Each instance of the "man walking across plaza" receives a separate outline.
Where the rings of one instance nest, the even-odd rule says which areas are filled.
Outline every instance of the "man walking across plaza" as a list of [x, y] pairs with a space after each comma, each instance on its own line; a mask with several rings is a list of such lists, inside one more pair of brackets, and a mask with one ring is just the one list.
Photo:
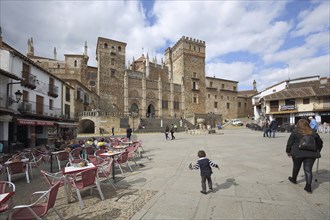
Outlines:
[[271, 138], [271, 134], [273, 133], [273, 138], [275, 138], [275, 133], [277, 129], [278, 125], [278, 124], [275, 118], [271, 121], [271, 122], [269, 126], [269, 138]]

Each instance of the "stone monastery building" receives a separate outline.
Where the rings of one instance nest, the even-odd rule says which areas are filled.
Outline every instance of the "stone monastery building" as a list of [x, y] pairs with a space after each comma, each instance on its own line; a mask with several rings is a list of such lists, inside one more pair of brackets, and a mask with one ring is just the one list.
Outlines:
[[[28, 57], [53, 74], [65, 80], [77, 80], [99, 96], [99, 100], [91, 100], [84, 110], [89, 111], [95, 109], [99, 109], [104, 112], [129, 114], [133, 112], [143, 117], [171, 118], [169, 117], [187, 118], [196, 115], [204, 116], [210, 113], [225, 118], [238, 118], [239, 107], [244, 106], [246, 114], [252, 115], [251, 99], [249, 95], [240, 99], [237, 90], [239, 82], [211, 77], [206, 77], [205, 68], [205, 54], [206, 46], [204, 41], [194, 39], [183, 36], [175, 45], [166, 49], [161, 64], [157, 63], [156, 58], [150, 59], [148, 54], [130, 62], [126, 66], [126, 43], [101, 37], [98, 38], [96, 52], [97, 67], [88, 66], [87, 43], [85, 43], [85, 51], [83, 55], [65, 54], [65, 61], [57, 61], [57, 53], [54, 47], [54, 59], [35, 56], [32, 37], [28, 42]], [[256, 88], [254, 83], [254, 89], [244, 94], [256, 94]]]

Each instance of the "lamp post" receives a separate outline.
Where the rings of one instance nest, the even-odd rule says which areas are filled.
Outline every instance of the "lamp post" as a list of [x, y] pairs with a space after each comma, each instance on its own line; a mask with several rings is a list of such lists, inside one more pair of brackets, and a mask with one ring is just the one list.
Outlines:
[[23, 94], [19, 91], [21, 90], [16, 91], [15, 94], [15, 99], [17, 100], [15, 100], [10, 97], [9, 96], [9, 85], [15, 84], [19, 84], [22, 82], [20, 81], [18, 82], [7, 83], [6, 93], [7, 97], [6, 95], [7, 99], [6, 108], [7, 108], [14, 103], [18, 103], [20, 101]]

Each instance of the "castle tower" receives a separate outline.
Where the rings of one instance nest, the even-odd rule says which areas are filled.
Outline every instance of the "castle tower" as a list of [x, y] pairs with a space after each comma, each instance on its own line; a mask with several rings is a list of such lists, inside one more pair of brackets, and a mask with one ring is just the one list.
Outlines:
[[255, 79], [253, 82], [253, 90], [256, 91], [257, 91], [257, 87]]
[[100, 37], [98, 39], [96, 51], [96, 59], [98, 62], [98, 73], [97, 82], [98, 92], [97, 92], [100, 97], [100, 105], [99, 107], [101, 110], [108, 111], [113, 107], [120, 112], [124, 112], [124, 81], [125, 69], [126, 43]]
[[186, 109], [182, 109], [185, 113], [194, 112], [194, 113], [205, 114], [206, 113], [205, 104], [205, 90], [206, 92], [205, 83], [205, 41], [198, 40], [190, 38], [183, 36], [172, 48], [168, 48], [165, 52], [165, 65], [168, 66], [171, 75], [170, 78], [173, 79], [173, 83], [181, 84], [184, 88], [185, 93], [183, 102]]

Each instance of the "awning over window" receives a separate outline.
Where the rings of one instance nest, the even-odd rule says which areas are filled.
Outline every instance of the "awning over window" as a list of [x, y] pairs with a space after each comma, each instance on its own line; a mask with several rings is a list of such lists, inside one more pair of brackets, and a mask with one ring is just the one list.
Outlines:
[[17, 119], [17, 124], [19, 125], [23, 125], [40, 126], [55, 126], [54, 122], [52, 121], [44, 121], [40, 120], [24, 119]]
[[61, 122], [55, 122], [55, 124], [56, 124], [60, 127], [78, 127], [79, 124], [77, 123]]

